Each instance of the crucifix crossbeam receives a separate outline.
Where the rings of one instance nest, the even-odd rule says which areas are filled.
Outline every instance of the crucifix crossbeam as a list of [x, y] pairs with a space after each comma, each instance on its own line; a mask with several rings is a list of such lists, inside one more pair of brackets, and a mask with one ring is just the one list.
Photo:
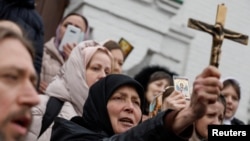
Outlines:
[[210, 60], [210, 65], [212, 65], [218, 67], [219, 65], [219, 61], [221, 52], [221, 48], [224, 38], [240, 43], [246, 45], [248, 44], [248, 36], [243, 34], [239, 33], [226, 29], [224, 29], [225, 20], [227, 9], [225, 5], [224, 4], [220, 4], [217, 9], [217, 13], [215, 25], [212, 25], [190, 18], [188, 22], [188, 27], [198, 30], [206, 32], [212, 35], [213, 36], [213, 40], [211, 53]]

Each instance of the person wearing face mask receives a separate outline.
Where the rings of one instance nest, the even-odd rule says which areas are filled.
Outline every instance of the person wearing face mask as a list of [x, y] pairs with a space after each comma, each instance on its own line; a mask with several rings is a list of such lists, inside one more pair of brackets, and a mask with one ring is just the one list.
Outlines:
[[[73, 116], [82, 115], [83, 111], [82, 107], [86, 99], [87, 99], [89, 87], [102, 78], [111, 73], [112, 68], [113, 64], [113, 59], [112, 55], [105, 47], [101, 46], [95, 41], [90, 40], [82, 42], [75, 47], [72, 51], [68, 59], [64, 64], [57, 75], [53, 79], [49, 85], [44, 95], [39, 95], [41, 99], [41, 103], [32, 109], [32, 115], [34, 116], [34, 120], [32, 124], [28, 135], [26, 141], [33, 141], [38, 139], [38, 141], [49, 141], [51, 133], [51, 128], [53, 124], [53, 119], [51, 119], [51, 123], [45, 128], [48, 122], [46, 117], [56, 113], [53, 117], [59, 116], [68, 119], [72, 118]], [[57, 109], [58, 106], [54, 104], [58, 101], [64, 104], [59, 105], [61, 106], [57, 112], [52, 110]], [[51, 101], [52, 98], [57, 100]], [[52, 114], [46, 114], [50, 112]]]
[[39, 90], [40, 94], [44, 94], [46, 89], [48, 85], [52, 80], [52, 79], [58, 72], [61, 67], [65, 62], [68, 58], [72, 50], [76, 45], [78, 43], [67, 43], [63, 45], [63, 51], [59, 51], [59, 46], [62, 40], [68, 25], [72, 25], [80, 29], [84, 34], [84, 39], [82, 40], [87, 40], [88, 38], [88, 23], [87, 19], [83, 16], [79, 14], [75, 13], [70, 13], [63, 18], [59, 24], [57, 28], [55, 37], [52, 37], [49, 41], [44, 44], [44, 50], [40, 77], [40, 81]]
[[225, 117], [223, 123], [223, 124], [228, 125], [244, 125], [245, 123], [239, 119], [235, 117], [235, 114], [238, 108], [241, 96], [241, 92], [239, 83], [236, 79], [232, 78], [226, 78], [228, 79], [224, 79], [223, 84], [223, 88], [221, 92], [221, 94], [225, 97], [226, 101], [226, 107], [227, 105]]
[[199, 75], [195, 79], [190, 105], [179, 111], [169, 110], [161, 112], [154, 117], [142, 122], [142, 112], [145, 96], [143, 88], [140, 84], [131, 77], [121, 74], [111, 74], [91, 86], [88, 97], [83, 107], [83, 115], [74, 117], [70, 121], [62, 118], [56, 118], [51, 137], [51, 141], [66, 141], [70, 140], [93, 141], [138, 141], [136, 140], [145, 141], [160, 141], [165, 140], [186, 141], [191, 137], [193, 130], [193, 122], [194, 122], [204, 116], [207, 110], [207, 106], [216, 102], [220, 93], [222, 85], [219, 79], [220, 78], [220, 74], [217, 68], [212, 66], [209, 66]]

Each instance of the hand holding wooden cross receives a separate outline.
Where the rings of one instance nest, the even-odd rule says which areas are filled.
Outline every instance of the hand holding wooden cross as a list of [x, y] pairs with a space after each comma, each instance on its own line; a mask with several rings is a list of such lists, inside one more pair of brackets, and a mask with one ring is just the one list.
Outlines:
[[215, 25], [210, 25], [206, 23], [196, 20], [190, 18], [188, 22], [188, 27], [206, 32], [207, 32], [213, 36], [213, 41], [211, 54], [210, 59], [210, 65], [212, 65], [218, 67], [219, 65], [219, 61], [221, 52], [221, 48], [224, 38], [226, 38], [242, 44], [247, 45], [248, 43], [248, 36], [243, 34], [228, 30], [229, 29], [224, 29], [225, 20], [227, 8], [226, 7], [224, 4], [220, 4], [222, 5], [218, 5], [216, 20], [216, 21]]

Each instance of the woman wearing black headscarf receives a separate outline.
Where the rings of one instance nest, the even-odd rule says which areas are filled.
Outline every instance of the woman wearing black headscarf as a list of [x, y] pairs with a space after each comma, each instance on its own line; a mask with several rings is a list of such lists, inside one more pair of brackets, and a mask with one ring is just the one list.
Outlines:
[[[197, 77], [196, 85], [192, 100], [191, 101], [191, 105], [180, 111], [173, 111], [169, 110], [158, 114], [154, 117], [141, 123], [142, 113], [141, 109], [142, 109], [144, 102], [144, 92], [142, 86], [136, 81], [128, 76], [120, 74], [112, 74], [98, 81], [90, 88], [89, 95], [83, 109], [83, 117], [75, 117], [70, 121], [61, 118], [57, 118], [54, 125], [51, 138], [52, 141], [64, 141], [68, 140], [95, 141], [99, 140], [108, 141], [116, 140], [123, 141], [132, 141], [136, 140], [147, 141], [159, 141], [167, 139], [176, 141], [181, 140], [188, 140], [192, 133], [192, 125], [194, 121], [204, 115], [208, 101], [215, 102], [220, 92], [221, 84], [218, 78], [219, 74], [218, 70], [214, 67], [206, 68], [201, 75]], [[217, 79], [211, 79], [211, 77], [215, 78]]]

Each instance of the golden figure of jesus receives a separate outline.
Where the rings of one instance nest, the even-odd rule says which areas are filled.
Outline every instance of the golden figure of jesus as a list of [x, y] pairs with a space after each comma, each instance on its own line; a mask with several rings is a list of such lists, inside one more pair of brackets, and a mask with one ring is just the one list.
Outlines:
[[188, 27], [202, 31], [206, 32], [212, 35], [213, 37], [212, 49], [210, 59], [210, 65], [212, 65], [218, 67], [219, 65], [219, 61], [221, 52], [221, 48], [224, 38], [229, 39], [242, 44], [247, 45], [248, 43], [248, 36], [243, 34], [228, 30], [229, 29], [224, 29], [225, 20], [227, 8], [226, 7], [224, 4], [219, 4], [221, 5], [218, 5], [216, 20], [216, 21], [215, 25], [212, 25], [196, 20], [190, 18], [188, 22]]

